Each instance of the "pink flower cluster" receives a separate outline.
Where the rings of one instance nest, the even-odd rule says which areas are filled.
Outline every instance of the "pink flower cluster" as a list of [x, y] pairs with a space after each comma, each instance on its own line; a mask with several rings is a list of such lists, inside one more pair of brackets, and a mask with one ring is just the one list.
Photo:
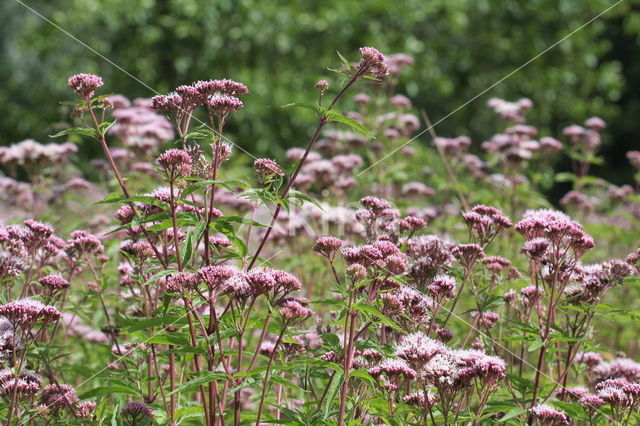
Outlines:
[[85, 101], [89, 101], [94, 94], [97, 89], [103, 86], [103, 82], [102, 78], [96, 75], [92, 74], [81, 73], [72, 76], [68, 79], [67, 84]]
[[538, 404], [531, 408], [529, 412], [534, 419], [541, 425], [568, 425], [569, 421], [568, 417], [562, 411], [558, 410], [547, 404]]
[[203, 105], [222, 122], [232, 113], [243, 107], [243, 103], [238, 97], [249, 93], [248, 89], [244, 84], [227, 79], [218, 80], [198, 81], [190, 85], [184, 85], [177, 87], [175, 91], [166, 95], [159, 95], [152, 98], [152, 108], [158, 112], [172, 117], [180, 128], [184, 118], [189, 119], [196, 108]]
[[434, 386], [440, 391], [453, 391], [460, 390], [469, 386], [474, 379], [493, 390], [505, 376], [506, 372], [505, 362], [498, 357], [488, 355], [478, 350], [451, 350], [440, 342], [430, 338], [419, 332], [404, 336], [395, 347], [394, 354], [406, 362], [409, 367], [416, 372], [417, 379]]
[[472, 234], [480, 246], [487, 246], [500, 232], [513, 226], [510, 220], [497, 208], [481, 205], [476, 205], [469, 211], [462, 214], [463, 218], [467, 224]]
[[147, 158], [149, 154], [155, 151], [163, 143], [172, 139], [174, 135], [170, 122], [164, 117], [156, 113], [151, 107], [151, 101], [147, 99], [135, 99], [132, 107], [115, 108], [112, 114], [116, 121], [114, 125], [109, 129], [109, 133], [114, 135], [120, 139], [126, 147], [138, 155], [143, 158]]
[[32, 139], [28, 139], [6, 147], [0, 147], [0, 164], [10, 166], [24, 166], [28, 169], [37, 166], [45, 166], [50, 165], [59, 166], [63, 165], [69, 161], [70, 157], [78, 151], [77, 147], [74, 143], [53, 144], [41, 144]]
[[515, 102], [511, 102], [497, 98], [490, 98], [487, 104], [496, 114], [509, 121], [516, 123], [525, 123], [525, 115], [533, 106], [533, 102], [527, 98], [522, 98]]
[[565, 214], [557, 211], [542, 209], [540, 210], [530, 210], [525, 213], [521, 221], [516, 224], [515, 228], [527, 241], [539, 238], [546, 238], [557, 260], [559, 253], [564, 253], [567, 249], [571, 249], [574, 253], [577, 259], [596, 245], [593, 240], [583, 229], [582, 225], [572, 220]]
[[47, 305], [34, 299], [26, 298], [15, 300], [0, 306], [0, 315], [6, 318], [12, 323], [14, 327], [28, 329], [41, 319], [46, 323], [56, 322], [61, 315], [57, 308], [51, 305]]
[[260, 183], [266, 183], [267, 181], [279, 176], [284, 176], [284, 173], [274, 160], [264, 158], [254, 160], [254, 170], [257, 178]]

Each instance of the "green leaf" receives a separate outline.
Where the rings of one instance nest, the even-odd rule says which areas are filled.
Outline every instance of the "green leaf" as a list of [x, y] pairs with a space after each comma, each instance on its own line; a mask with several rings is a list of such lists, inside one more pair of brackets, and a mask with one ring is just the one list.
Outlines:
[[349, 373], [350, 378], [351, 377], [356, 377], [364, 380], [370, 383], [375, 383], [375, 379], [365, 370], [361, 369], [359, 370], [354, 370]]
[[354, 310], [369, 314], [374, 316], [381, 320], [383, 323], [388, 325], [398, 331], [403, 331], [401, 327], [394, 321], [392, 319], [381, 312], [374, 306], [360, 303], [355, 303], [352, 307]]
[[340, 114], [335, 111], [331, 110], [326, 112], [326, 118], [332, 122], [339, 122], [345, 124], [349, 126], [354, 130], [358, 132], [363, 134], [369, 138], [375, 137], [362, 125], [356, 121], [350, 118]]
[[343, 374], [341, 373], [335, 373], [326, 397], [323, 403], [323, 420], [328, 419], [333, 404], [337, 394], [340, 389], [342, 384]]
[[288, 194], [288, 198], [291, 198], [299, 200], [308, 202], [319, 208], [321, 211], [325, 212], [325, 210], [318, 200], [315, 199], [301, 192], [291, 189]]
[[527, 410], [517, 407], [516, 407], [507, 412], [503, 417], [499, 419], [499, 422], [505, 422], [509, 420], [519, 416], [527, 412], [525, 411]]
[[185, 392], [192, 391], [196, 389], [201, 385], [213, 381], [225, 381], [229, 379], [226, 373], [219, 371], [207, 371], [177, 387], [173, 392], [169, 393], [169, 395], [180, 392]]
[[106, 134], [111, 127], [116, 123], [115, 119], [113, 122], [110, 122], [106, 121], [100, 124], [98, 128], [99, 132], [102, 136], [106, 135]]
[[119, 203], [126, 199], [120, 192], [115, 192], [117, 193], [112, 193], [105, 196], [103, 200], [93, 203], [92, 202], [93, 205], [106, 204]]
[[99, 133], [95, 130], [97, 129], [75, 127], [77, 128], [71, 128], [63, 130], [55, 134], [48, 136], [52, 138], [56, 138], [64, 136], [73, 134], [77, 134], [91, 137], [96, 139], [99, 137]]
[[283, 385], [284, 386], [300, 391], [305, 391], [302, 388], [290, 381], [282, 377], [273, 374], [269, 376], [269, 382]]
[[336, 51], [337, 54], [342, 64], [348, 69], [352, 69], [353, 67], [353, 66], [350, 61], [345, 58], [339, 51]]
[[283, 105], [282, 104], [282, 108], [286, 108], [295, 107], [307, 109], [313, 111], [321, 117], [324, 113], [324, 108], [318, 105], [309, 103], [305, 103], [295, 102], [296, 103], [291, 103]]
[[117, 394], [138, 395], [138, 392], [134, 389], [125, 386], [113, 385], [108, 386], [103, 386], [95, 388], [81, 395], [80, 394], [80, 399], [86, 399], [98, 396], [101, 396], [109, 394]]
[[528, 346], [528, 352], [532, 352], [542, 347], [544, 343], [545, 342], [540, 339], [536, 339], [533, 343]]
[[190, 231], [187, 237], [187, 241], [185, 245], [182, 264], [187, 265], [191, 259], [193, 252], [193, 248], [197, 242], [204, 230], [206, 224], [200, 223], [196, 226], [195, 231]]

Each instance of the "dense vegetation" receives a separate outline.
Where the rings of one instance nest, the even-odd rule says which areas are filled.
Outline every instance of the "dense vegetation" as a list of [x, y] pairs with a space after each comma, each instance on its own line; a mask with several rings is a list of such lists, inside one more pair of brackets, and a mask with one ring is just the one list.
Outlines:
[[[7, 222], [0, 226], [0, 359], [0, 415], [7, 424], [335, 424], [637, 424], [640, 419], [640, 370], [637, 326], [639, 317], [640, 213], [639, 177], [620, 187], [590, 175], [592, 166], [600, 162], [601, 135], [607, 125], [600, 117], [587, 118], [581, 126], [567, 121], [561, 134], [550, 134], [532, 125], [536, 104], [526, 97], [511, 101], [493, 98], [486, 105], [499, 132], [480, 145], [465, 136], [433, 138], [433, 148], [412, 140], [430, 122], [401, 91], [416, 60], [407, 54], [383, 55], [369, 46], [340, 56], [315, 84], [307, 103], [286, 103], [278, 115], [304, 109], [316, 122], [309, 124], [309, 141], [277, 158], [254, 158], [227, 139], [227, 128], [242, 129], [250, 121], [239, 113], [252, 99], [251, 87], [229, 79], [195, 81], [149, 99], [110, 95], [110, 82], [94, 74], [77, 74], [66, 80], [77, 99], [63, 103], [72, 113], [49, 145], [27, 140], [0, 149], [2, 210]], [[573, 187], [560, 201], [566, 212], [554, 210], [541, 192], [558, 180]], [[101, 156], [82, 162], [77, 152], [88, 144]], [[555, 172], [553, 165], [558, 157], [567, 157], [572, 172]], [[640, 151], [625, 154], [633, 168], [640, 169]], [[92, 182], [82, 173], [91, 167]]]

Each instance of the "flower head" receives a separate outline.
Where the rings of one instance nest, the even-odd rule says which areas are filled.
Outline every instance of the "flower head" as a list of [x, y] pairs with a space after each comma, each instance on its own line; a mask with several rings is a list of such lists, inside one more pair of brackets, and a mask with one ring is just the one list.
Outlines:
[[40, 284], [47, 288], [55, 291], [64, 289], [69, 287], [70, 283], [65, 279], [59, 275], [50, 274], [52, 275], [47, 275], [39, 279]]
[[128, 420], [133, 424], [137, 424], [140, 420], [153, 417], [152, 411], [145, 403], [132, 401], [122, 408], [120, 413], [122, 417]]
[[329, 236], [325, 236], [317, 239], [312, 247], [314, 251], [329, 259], [333, 259], [337, 251], [339, 250], [343, 243], [343, 241], [335, 237]]
[[103, 86], [102, 78], [98, 76], [93, 74], [88, 74], [82, 73], [80, 74], [76, 74], [69, 78], [67, 83], [83, 100], [88, 101], [94, 94], [96, 89]]
[[157, 159], [158, 163], [163, 167], [170, 177], [174, 177], [177, 175], [188, 176], [191, 172], [192, 158], [185, 150], [179, 149], [169, 149], [160, 155]]
[[384, 55], [376, 49], [372, 47], [363, 47], [359, 49], [361, 55], [361, 59], [358, 65], [358, 72], [360, 75], [364, 75], [368, 74], [377, 77], [383, 77], [389, 74], [389, 66], [386, 62]]
[[296, 320], [303, 320], [312, 316], [314, 312], [305, 307], [299, 302], [295, 300], [286, 300], [283, 304], [280, 310], [282, 317], [289, 321]]
[[0, 306], [0, 315], [8, 319], [16, 327], [20, 326], [27, 327], [32, 325], [39, 320], [49, 323], [57, 320], [61, 315], [57, 308], [51, 305], [46, 305], [36, 300], [28, 298], [24, 298], [15, 300], [4, 305]]
[[326, 80], [319, 80], [314, 86], [322, 92], [326, 91], [329, 87], [329, 82]]
[[547, 404], [538, 404], [530, 409], [529, 412], [533, 417], [537, 421], [542, 424], [549, 425], [569, 425], [569, 420], [563, 412], [558, 410]]
[[76, 392], [74, 388], [65, 384], [51, 384], [45, 387], [41, 395], [41, 402], [47, 406], [51, 406], [57, 409], [61, 409], [73, 407], [73, 406], [78, 400]]
[[282, 170], [275, 161], [266, 158], [262, 158], [254, 161], [254, 170], [259, 182], [264, 183], [278, 176], [284, 176], [284, 172]]

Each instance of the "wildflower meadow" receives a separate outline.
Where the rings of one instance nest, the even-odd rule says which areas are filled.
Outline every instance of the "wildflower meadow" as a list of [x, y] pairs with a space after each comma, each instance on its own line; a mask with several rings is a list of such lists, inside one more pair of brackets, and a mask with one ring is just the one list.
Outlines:
[[[640, 417], [640, 150], [625, 153], [637, 175], [624, 185], [614, 185], [589, 173], [604, 161], [600, 153], [606, 121], [591, 115], [578, 124], [566, 121], [560, 134], [548, 134], [528, 116], [537, 107], [529, 98], [484, 99], [498, 133], [483, 141], [460, 135], [444, 135], [399, 87], [415, 60], [410, 55], [365, 48], [337, 53], [333, 63], [318, 63], [314, 97], [271, 107], [303, 114], [308, 128], [283, 158], [257, 158], [228, 132], [228, 126], [243, 127], [242, 108], [252, 102], [251, 89], [230, 72], [226, 79], [185, 81], [169, 93], [134, 99], [112, 92], [108, 79], [84, 72], [68, 77], [68, 98], [49, 100], [65, 112], [46, 144], [30, 139], [0, 147], [0, 420], [7, 425], [413, 425], [638, 425]], [[557, 201], [548, 195], [557, 182], [570, 189]], [[88, 145], [98, 156], [82, 159], [77, 152]]]

